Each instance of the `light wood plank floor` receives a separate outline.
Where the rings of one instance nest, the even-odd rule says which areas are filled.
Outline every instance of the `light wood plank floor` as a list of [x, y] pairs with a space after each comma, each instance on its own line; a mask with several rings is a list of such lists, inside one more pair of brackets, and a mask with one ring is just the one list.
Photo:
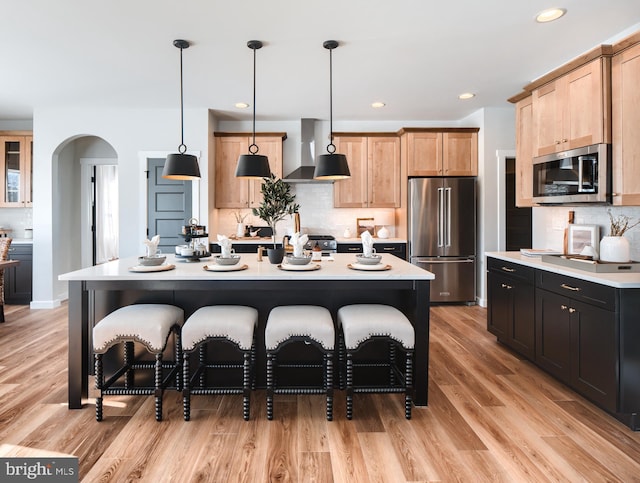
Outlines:
[[266, 419], [264, 391], [257, 391], [253, 401], [251, 421], [243, 422], [240, 396], [194, 397], [191, 422], [182, 421], [181, 397], [174, 391], [165, 397], [165, 420], [159, 424], [154, 421], [152, 397], [109, 397], [105, 403], [105, 421], [97, 424], [90, 400], [82, 410], [68, 411], [66, 406], [67, 308], [33, 311], [25, 307], [7, 306], [5, 323], [0, 325], [0, 448], [12, 448], [16, 454], [54, 452], [78, 456], [82, 481], [119, 482], [137, 480], [153, 482], [175, 481], [250, 482], [277, 481], [303, 482], [536, 481], [640, 481], [640, 436], [504, 347], [486, 332], [486, 310], [479, 307], [434, 307], [431, 312], [431, 354], [429, 407], [414, 408], [412, 421], [405, 421], [402, 395], [356, 395], [353, 422], [345, 419], [344, 394], [337, 390], [334, 422], [325, 422], [322, 396], [276, 396], [274, 422]]

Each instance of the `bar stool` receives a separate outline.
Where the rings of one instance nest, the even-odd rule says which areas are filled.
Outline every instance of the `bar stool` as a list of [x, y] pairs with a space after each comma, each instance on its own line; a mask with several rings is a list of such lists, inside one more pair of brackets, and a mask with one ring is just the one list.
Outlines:
[[[307, 305], [277, 306], [269, 313], [265, 331], [265, 341], [267, 361], [267, 420], [273, 420], [273, 394], [326, 394], [326, 419], [330, 422], [333, 418], [333, 359], [335, 340], [334, 324], [330, 313], [325, 307]], [[287, 368], [294, 369], [323, 368], [323, 380], [322, 387], [307, 385], [290, 385], [285, 387], [275, 378], [278, 370]], [[286, 345], [293, 342], [302, 342], [318, 349], [323, 359], [322, 363], [291, 361], [283, 363], [278, 360], [278, 354]]]
[[[243, 394], [243, 420], [249, 420], [250, 414], [250, 391], [254, 387], [255, 365], [255, 328], [258, 322], [258, 312], [255, 308], [242, 306], [221, 305], [200, 308], [188, 318], [182, 329], [183, 369], [183, 412], [185, 421], [190, 421], [190, 395], [210, 395]], [[208, 344], [214, 342], [225, 342], [233, 345], [243, 356], [243, 362], [224, 362], [206, 363], [206, 348]], [[242, 387], [230, 387], [214, 386], [206, 383], [206, 374], [209, 369], [221, 370], [226, 369], [242, 369]], [[198, 366], [191, 375], [189, 366], [190, 354], [197, 350], [199, 355]]]
[[[413, 353], [415, 336], [413, 326], [403, 313], [391, 306], [376, 304], [356, 304], [342, 307], [338, 310], [337, 317], [339, 332], [339, 342], [340, 360], [342, 365], [346, 354], [346, 413], [348, 419], [352, 419], [353, 409], [353, 393], [405, 393], [405, 419], [411, 419], [413, 364]], [[364, 385], [355, 386], [353, 380], [354, 367], [386, 367], [389, 371], [388, 385], [378, 385], [374, 386]], [[353, 355], [366, 344], [376, 339], [388, 341], [388, 361], [355, 362]], [[404, 373], [400, 369], [396, 362], [396, 347], [402, 349], [406, 355]]]
[[[95, 355], [95, 382], [100, 394], [96, 399], [96, 421], [103, 420], [103, 395], [155, 395], [155, 420], [162, 421], [162, 399], [164, 390], [173, 379], [177, 389], [181, 390], [180, 375], [181, 358], [180, 329], [184, 319], [184, 314], [182, 308], [163, 304], [136, 304], [120, 308], [109, 314], [93, 327], [93, 347]], [[103, 372], [103, 355], [111, 347], [120, 343], [124, 346], [123, 364], [106, 382]], [[134, 373], [139, 370], [154, 370], [154, 387], [135, 386], [134, 381]], [[134, 343], [139, 343], [149, 352], [155, 355], [155, 361], [144, 361], [136, 360], [134, 352]], [[163, 362], [163, 353], [172, 332], [174, 334], [175, 352], [175, 362]], [[125, 380], [122, 385], [113, 386], [123, 375]], [[168, 373], [164, 375], [166, 368]]]

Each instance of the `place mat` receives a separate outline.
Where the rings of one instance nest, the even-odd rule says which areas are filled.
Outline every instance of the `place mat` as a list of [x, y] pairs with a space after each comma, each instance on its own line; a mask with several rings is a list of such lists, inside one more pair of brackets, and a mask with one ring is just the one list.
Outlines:
[[310, 264], [303, 265], [283, 264], [279, 264], [278, 267], [279, 269], [287, 271], [311, 271], [320, 269], [322, 267], [318, 264], [314, 263], [308, 263]]
[[141, 265], [130, 267], [127, 269], [132, 272], [155, 272], [166, 271], [174, 269], [176, 265], [170, 264], [161, 264], [163, 265], [151, 266], [145, 266]]
[[389, 270], [392, 268], [391, 265], [385, 264], [381, 264], [370, 265], [355, 263], [348, 263], [347, 267], [354, 270], [371, 271], [380, 271]]
[[237, 264], [233, 265], [203, 265], [203, 269], [207, 271], [222, 272], [235, 271], [239, 271], [244, 270], [248, 268], [248, 264]]

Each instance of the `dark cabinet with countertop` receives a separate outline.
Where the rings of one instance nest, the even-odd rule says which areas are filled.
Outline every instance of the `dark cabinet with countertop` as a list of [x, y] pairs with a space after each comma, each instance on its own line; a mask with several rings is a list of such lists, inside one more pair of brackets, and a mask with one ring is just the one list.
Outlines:
[[19, 305], [29, 304], [32, 299], [32, 260], [33, 248], [31, 244], [12, 244], [9, 250], [9, 258], [20, 261], [19, 265], [5, 269], [4, 277], [5, 303]]
[[[640, 327], [637, 315], [640, 311], [640, 288], [620, 288], [559, 273], [542, 265], [538, 268], [488, 256], [487, 261], [487, 283], [488, 297], [487, 328], [503, 343], [514, 349], [600, 407], [611, 413], [634, 430], [640, 430]], [[514, 341], [513, 334], [518, 331], [520, 341]], [[531, 342], [531, 346], [521, 344], [522, 340]]]
[[[406, 261], [406, 243], [398, 242], [374, 242], [374, 248], [378, 254], [389, 253]], [[345, 243], [339, 242], [337, 246], [337, 253], [362, 253], [362, 243]]]
[[487, 285], [488, 295], [490, 302], [487, 314], [488, 331], [495, 335], [502, 342], [531, 360], [534, 356], [535, 331], [534, 308], [534, 269], [513, 263], [492, 259], [488, 259]]

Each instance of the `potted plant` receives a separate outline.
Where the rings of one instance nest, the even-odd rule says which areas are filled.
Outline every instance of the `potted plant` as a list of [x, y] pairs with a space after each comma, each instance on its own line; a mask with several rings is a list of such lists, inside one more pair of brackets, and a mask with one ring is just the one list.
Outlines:
[[631, 218], [622, 214], [615, 216], [612, 215], [611, 210], [608, 210], [610, 221], [610, 234], [602, 239], [600, 243], [600, 260], [606, 262], [611, 262], [626, 263], [630, 261], [630, 248], [628, 240], [623, 236], [625, 232], [640, 224], [640, 220], [631, 224]]
[[265, 221], [272, 231], [273, 248], [266, 250], [271, 263], [281, 263], [284, 256], [284, 247], [278, 248], [275, 241], [277, 222], [281, 221], [287, 216], [298, 212], [299, 206], [295, 201], [295, 195], [291, 193], [291, 186], [287, 183], [271, 174], [270, 178], [264, 178], [261, 188], [262, 202], [258, 208], [252, 208], [252, 214]]

